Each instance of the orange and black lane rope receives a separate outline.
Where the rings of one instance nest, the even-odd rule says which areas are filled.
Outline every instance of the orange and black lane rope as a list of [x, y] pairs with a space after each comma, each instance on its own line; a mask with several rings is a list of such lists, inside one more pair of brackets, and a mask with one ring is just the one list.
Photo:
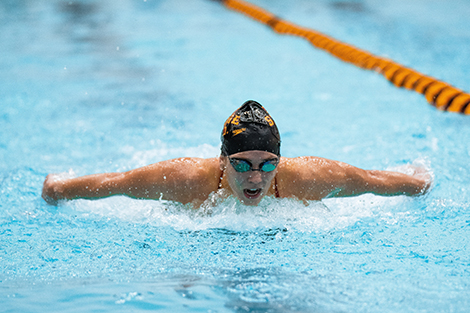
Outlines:
[[375, 71], [381, 74], [388, 80], [397, 87], [405, 88], [423, 94], [428, 102], [440, 110], [465, 114], [470, 114], [470, 94], [456, 88], [446, 83], [432, 77], [424, 75], [412, 69], [397, 63], [392, 60], [376, 56], [370, 53], [311, 29], [302, 27], [280, 18], [262, 8], [242, 0], [219, 0], [228, 8], [243, 14], [269, 27], [276, 33], [301, 37], [307, 40], [315, 47], [323, 50], [344, 61], [355, 65], [363, 69]]

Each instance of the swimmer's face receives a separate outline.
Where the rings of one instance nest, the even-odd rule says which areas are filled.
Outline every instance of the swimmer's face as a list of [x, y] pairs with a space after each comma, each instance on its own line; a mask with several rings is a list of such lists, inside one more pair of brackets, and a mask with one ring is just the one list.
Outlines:
[[[248, 205], [257, 205], [265, 195], [267, 195], [277, 171], [277, 167], [273, 170], [268, 172], [257, 170], [264, 165], [263, 168], [269, 170], [273, 168], [272, 164], [277, 165], [279, 158], [276, 154], [264, 151], [255, 150], [251, 151], [245, 151], [230, 155], [229, 157], [221, 156], [220, 161], [221, 170], [225, 170], [226, 179], [234, 195], [238, 197], [243, 204]], [[233, 164], [241, 165], [241, 168], [245, 167], [245, 170], [251, 164], [252, 169], [245, 172], [238, 172], [231, 163], [230, 158]]]

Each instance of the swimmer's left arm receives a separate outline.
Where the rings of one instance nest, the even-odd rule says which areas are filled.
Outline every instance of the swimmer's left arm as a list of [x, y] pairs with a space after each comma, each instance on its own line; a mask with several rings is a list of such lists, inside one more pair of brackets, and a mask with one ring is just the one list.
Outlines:
[[329, 196], [336, 197], [341, 197], [354, 196], [369, 193], [384, 196], [395, 196], [399, 195], [414, 196], [424, 195], [430, 188], [432, 179], [429, 173], [415, 173], [411, 175], [391, 171], [369, 170], [365, 170], [346, 165], [344, 173], [345, 177], [342, 183], [338, 182], [339, 188], [332, 192]]
[[355, 167], [345, 163], [316, 157], [300, 157], [298, 158], [283, 158], [278, 170], [279, 188], [281, 197], [288, 197], [293, 196], [299, 199], [312, 200], [319, 200], [330, 197], [342, 197], [355, 196], [367, 193], [372, 193], [377, 195], [388, 196], [402, 195], [413, 196], [424, 194], [429, 190], [432, 182], [431, 175], [423, 168], [416, 167], [411, 175], [391, 171], [365, 170]]

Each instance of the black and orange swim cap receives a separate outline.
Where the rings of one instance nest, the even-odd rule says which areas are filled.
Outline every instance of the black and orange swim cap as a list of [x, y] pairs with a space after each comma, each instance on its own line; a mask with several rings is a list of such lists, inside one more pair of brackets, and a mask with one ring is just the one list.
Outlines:
[[280, 156], [280, 145], [281, 141], [278, 129], [274, 121], [266, 110], [257, 101], [248, 100], [230, 116], [225, 122], [221, 138], [222, 143], [221, 150], [222, 155], [226, 156], [245, 151], [256, 150], [266, 151]]

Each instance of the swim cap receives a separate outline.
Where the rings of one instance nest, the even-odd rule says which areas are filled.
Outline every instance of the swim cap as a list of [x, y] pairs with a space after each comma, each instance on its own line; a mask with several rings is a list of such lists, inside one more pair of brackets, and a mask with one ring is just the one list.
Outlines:
[[280, 154], [280, 136], [276, 125], [267, 111], [257, 101], [248, 100], [230, 116], [225, 122], [221, 138], [222, 143], [221, 152], [225, 156], [234, 154], [240, 152], [254, 150], [258, 150], [270, 152], [279, 156]]

